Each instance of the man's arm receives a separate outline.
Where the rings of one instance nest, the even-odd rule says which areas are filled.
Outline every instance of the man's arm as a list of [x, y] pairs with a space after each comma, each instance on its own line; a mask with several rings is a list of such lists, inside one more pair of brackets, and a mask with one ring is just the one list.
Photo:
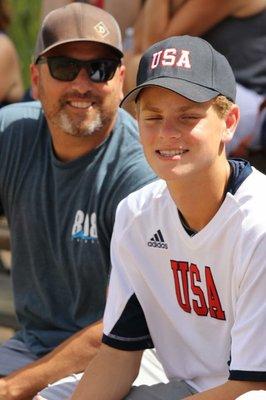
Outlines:
[[26, 400], [30, 399], [39, 391], [44, 388], [50, 383], [52, 383], [71, 374], [84, 371], [90, 361], [95, 355], [101, 343], [102, 331], [102, 322], [98, 321], [75, 334], [61, 344], [49, 354], [21, 369], [0, 380], [0, 400]]
[[240, 395], [252, 390], [266, 390], [266, 382], [238, 381], [230, 380], [222, 385], [192, 396], [187, 397], [183, 400], [214, 400], [212, 399], [219, 400], [234, 400]]
[[126, 396], [138, 374], [143, 351], [125, 351], [116, 349], [103, 344], [102, 344], [99, 352], [89, 365], [71, 399], [76, 400], [98, 399], [105, 400], [120, 400]]

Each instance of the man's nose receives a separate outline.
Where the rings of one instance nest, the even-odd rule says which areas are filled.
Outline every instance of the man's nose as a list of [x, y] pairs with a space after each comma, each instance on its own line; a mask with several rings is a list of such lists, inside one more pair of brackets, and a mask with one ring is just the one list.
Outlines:
[[72, 87], [77, 90], [81, 93], [83, 93], [87, 92], [90, 88], [95, 87], [95, 83], [91, 81], [91, 80], [85, 68], [81, 68], [81, 69], [76, 77], [72, 82]]

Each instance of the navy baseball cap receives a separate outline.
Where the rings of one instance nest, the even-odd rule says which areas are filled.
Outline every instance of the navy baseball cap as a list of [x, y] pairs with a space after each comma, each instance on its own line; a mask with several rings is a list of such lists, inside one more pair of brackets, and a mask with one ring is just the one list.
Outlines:
[[177, 36], [168, 38], [153, 45], [144, 53], [140, 61], [137, 76], [137, 86], [126, 95], [121, 104], [122, 106], [126, 102], [136, 100], [138, 95], [143, 88], [152, 86], [156, 86], [168, 89], [189, 99], [196, 102], [203, 102], [208, 101], [219, 95], [223, 95], [234, 102], [236, 95], [236, 83], [234, 75], [230, 65], [225, 57], [214, 49], [208, 42], [201, 38], [186, 35], [184, 36]]

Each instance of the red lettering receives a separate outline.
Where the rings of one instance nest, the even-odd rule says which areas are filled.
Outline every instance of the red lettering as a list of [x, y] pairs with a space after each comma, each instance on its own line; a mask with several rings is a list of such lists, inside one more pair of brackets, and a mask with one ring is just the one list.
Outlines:
[[[199, 269], [197, 265], [193, 263], [189, 264], [188, 262], [171, 260], [171, 268], [173, 272], [176, 296], [179, 305], [186, 313], [191, 313], [192, 308], [197, 315], [202, 316], [207, 316], [208, 314], [213, 318], [223, 320], [225, 320], [225, 313], [222, 308], [220, 300], [215, 284], [210, 267], [205, 266], [205, 278], [206, 282], [207, 296], [205, 295], [203, 289], [199, 286], [202, 281]], [[196, 298], [192, 299], [192, 304], [190, 300], [190, 290]]]
[[[171, 260], [171, 267], [173, 271], [174, 276], [175, 288], [177, 299], [178, 302], [180, 306], [184, 311], [189, 313], [191, 312], [191, 308], [189, 296], [188, 281], [188, 275], [189, 267], [187, 262], [177, 261]], [[181, 280], [179, 277], [181, 274]], [[183, 298], [182, 300], [182, 296], [183, 294]], [[181, 286], [180, 284], [181, 281]]]
[[201, 282], [200, 273], [198, 268], [193, 262], [190, 266], [190, 273], [191, 289], [194, 295], [198, 297], [200, 301], [194, 300], [192, 302], [193, 308], [196, 314], [200, 316], [207, 316], [208, 312], [208, 308], [206, 304], [204, 293], [200, 287], [195, 284], [195, 281], [200, 282]]
[[205, 273], [206, 281], [207, 293], [208, 297], [209, 309], [211, 317], [222, 320], [225, 320], [225, 314], [222, 308], [218, 293], [214, 282], [210, 267], [205, 267]]

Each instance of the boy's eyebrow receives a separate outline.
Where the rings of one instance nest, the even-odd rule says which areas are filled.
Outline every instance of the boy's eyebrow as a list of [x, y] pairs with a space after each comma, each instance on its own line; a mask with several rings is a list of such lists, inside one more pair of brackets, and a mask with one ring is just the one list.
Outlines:
[[149, 103], [145, 103], [143, 107], [141, 107], [142, 111], [151, 111], [160, 112], [160, 108], [153, 105]]
[[[194, 109], [195, 111], [204, 109], [204, 108], [203, 104], [199, 103], [195, 104], [184, 105], [179, 107], [177, 107], [176, 111], [182, 112], [189, 111]], [[151, 103], [148, 102], [141, 107], [141, 111], [148, 111], [161, 112], [161, 108], [154, 105]], [[202, 104], [202, 108], [201, 106]]]

